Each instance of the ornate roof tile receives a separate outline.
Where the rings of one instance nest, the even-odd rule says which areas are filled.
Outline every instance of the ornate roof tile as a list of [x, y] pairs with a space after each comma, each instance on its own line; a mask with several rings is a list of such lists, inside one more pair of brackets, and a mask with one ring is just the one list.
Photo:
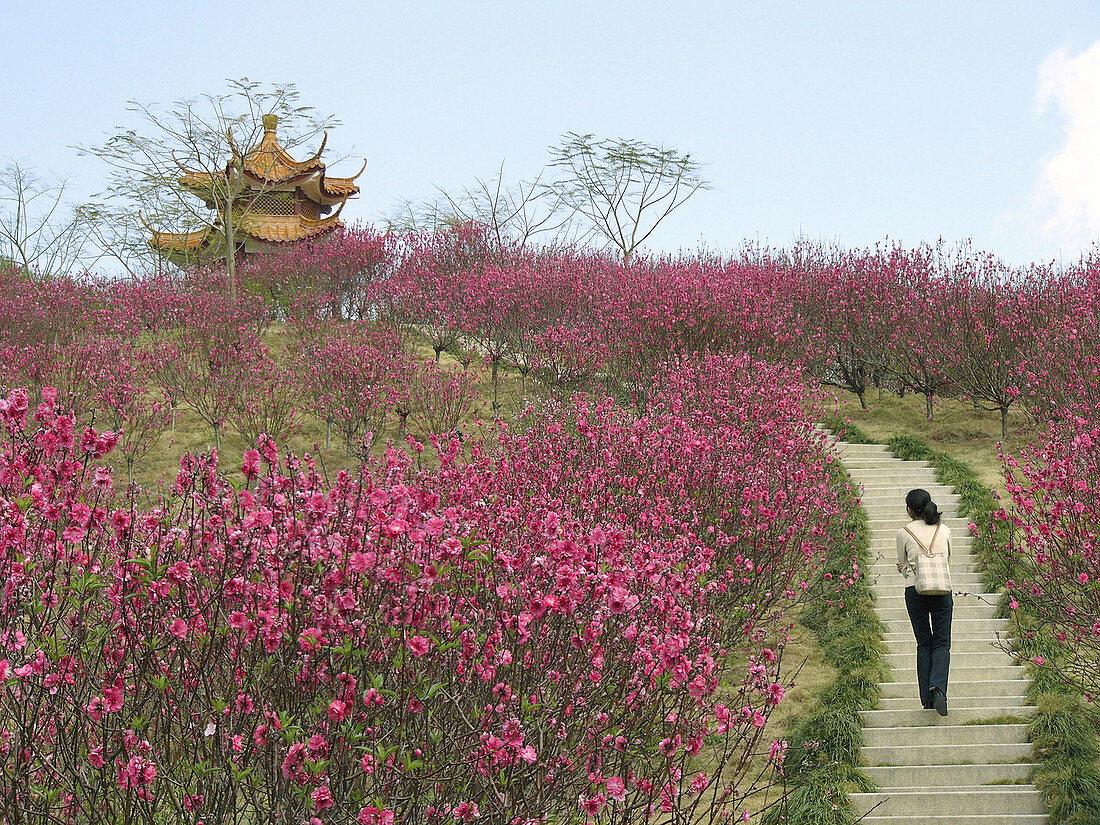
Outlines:
[[152, 231], [152, 238], [149, 242], [152, 246], [167, 253], [194, 254], [206, 246], [213, 230], [209, 228], [187, 233], [173, 233]]
[[258, 239], [276, 243], [295, 242], [319, 236], [343, 225], [336, 214], [325, 218], [314, 220], [298, 215], [283, 216], [279, 215], [252, 214], [242, 217], [238, 226], [238, 231]]

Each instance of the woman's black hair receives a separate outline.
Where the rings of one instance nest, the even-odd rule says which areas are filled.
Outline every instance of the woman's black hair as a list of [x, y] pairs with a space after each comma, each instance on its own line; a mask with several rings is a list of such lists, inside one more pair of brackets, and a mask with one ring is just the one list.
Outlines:
[[938, 524], [941, 519], [941, 513], [926, 490], [917, 488], [910, 491], [906, 497], [906, 506], [927, 524], [932, 525]]

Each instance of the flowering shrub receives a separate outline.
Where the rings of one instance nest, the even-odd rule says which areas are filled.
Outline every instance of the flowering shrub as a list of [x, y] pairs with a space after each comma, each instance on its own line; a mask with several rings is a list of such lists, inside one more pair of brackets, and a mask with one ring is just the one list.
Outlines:
[[440, 466], [417, 470], [402, 451], [326, 485], [308, 459], [280, 458], [266, 435], [243, 458], [247, 487], [236, 489], [218, 473], [216, 457], [187, 458], [161, 504], [142, 511], [116, 493], [101, 465], [118, 436], [75, 427], [50, 390], [33, 412], [22, 390], [0, 402], [6, 438], [0, 456], [2, 615], [0, 674], [0, 816], [8, 821], [151, 822], [166, 809], [182, 821], [287, 820], [427, 822], [482, 818], [489, 822], [650, 820], [678, 811], [735, 810], [749, 783], [742, 773], [784, 688], [778, 672], [782, 637], [769, 644], [769, 629], [825, 547], [822, 528], [840, 509], [814, 457], [818, 446], [800, 417], [801, 388], [781, 371], [765, 399], [740, 384], [752, 363], [713, 357], [667, 378], [668, 402], [638, 420], [606, 404], [581, 401], [573, 413], [543, 414], [460, 457], [457, 440], [440, 444]]
[[475, 375], [468, 369], [444, 371], [434, 363], [411, 359], [407, 366], [412, 374], [406, 377], [404, 384], [410, 396], [408, 403], [409, 417], [419, 434], [423, 436], [452, 434], [471, 415], [479, 397]]
[[347, 455], [357, 452], [365, 438], [368, 446], [382, 435], [387, 412], [393, 406], [395, 382], [404, 373], [406, 357], [398, 342], [393, 336], [363, 324], [325, 327], [318, 338], [309, 341], [302, 349], [297, 362], [297, 367], [314, 412], [326, 422], [329, 436], [334, 425], [343, 436]]
[[1050, 667], [1082, 689], [1086, 696], [1094, 699], [1100, 695], [1100, 510], [1095, 491], [1100, 483], [1100, 426], [1096, 421], [1071, 412], [1052, 426], [1037, 445], [1022, 452], [1020, 456], [1003, 455], [1010, 503], [996, 514], [995, 529], [1007, 531], [1009, 552], [1014, 553], [1014, 577], [1006, 586], [1011, 610], [1024, 608], [1039, 624], [1032, 629], [1053, 643], [1058, 656], [1049, 661], [1038, 655], [1036, 665]]
[[295, 320], [305, 314], [336, 320], [362, 320], [376, 316], [382, 295], [381, 287], [391, 275], [395, 258], [395, 239], [366, 227], [343, 228], [320, 241], [289, 245], [277, 255], [265, 255], [247, 259], [238, 271], [242, 289], [250, 298], [250, 303], [269, 308], [277, 317]]

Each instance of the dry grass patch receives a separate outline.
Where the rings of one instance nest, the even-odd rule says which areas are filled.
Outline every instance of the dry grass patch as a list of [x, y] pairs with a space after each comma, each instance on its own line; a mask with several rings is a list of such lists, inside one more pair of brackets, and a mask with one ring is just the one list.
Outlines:
[[[1003, 475], [997, 447], [1001, 441], [1000, 412], [975, 409], [971, 404], [955, 399], [937, 399], [933, 420], [926, 419], [924, 397], [911, 395], [901, 399], [893, 394], [868, 393], [869, 410], [862, 410], [856, 397], [846, 394], [838, 397], [838, 411], [841, 416], [850, 420], [873, 440], [885, 443], [894, 436], [907, 435], [918, 437], [971, 467], [984, 485], [1000, 494], [1004, 493]], [[1020, 409], [1012, 408], [1009, 415], [1009, 435], [1004, 447], [1016, 453], [1029, 439], [1035, 425]]]

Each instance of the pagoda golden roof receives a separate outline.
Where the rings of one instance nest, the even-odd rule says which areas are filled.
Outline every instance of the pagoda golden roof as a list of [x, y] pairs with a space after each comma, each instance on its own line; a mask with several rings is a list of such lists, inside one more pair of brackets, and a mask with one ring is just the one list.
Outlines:
[[245, 153], [242, 159], [242, 168], [257, 179], [266, 183], [285, 183], [313, 171], [321, 171], [326, 167], [320, 158], [327, 142], [327, 131], [324, 135], [320, 148], [312, 157], [304, 161], [297, 161], [288, 153], [278, 141], [276, 132], [278, 121], [277, 115], [263, 115], [264, 135], [259, 144]]
[[[180, 185], [194, 193], [217, 213], [213, 226], [194, 232], [176, 233], [152, 231], [151, 246], [169, 257], [189, 260], [201, 252], [212, 254], [225, 241], [221, 226], [229, 210], [235, 222], [235, 231], [241, 239], [256, 242], [259, 250], [268, 244], [286, 244], [316, 238], [344, 225], [338, 217], [348, 198], [359, 194], [359, 189], [355, 182], [365, 169], [367, 162], [353, 177], [327, 177], [321, 157], [327, 142], [327, 132], [317, 152], [307, 160], [296, 161], [277, 140], [278, 117], [266, 114], [263, 118], [264, 136], [258, 144], [242, 154], [230, 138], [232, 157], [223, 170], [205, 171], [190, 169], [177, 161], [183, 173], [179, 180]], [[220, 183], [222, 189], [238, 173], [244, 180], [245, 187], [233, 186], [234, 200], [231, 206], [215, 195]], [[269, 192], [291, 193], [286, 203], [293, 205], [293, 214], [273, 214], [284, 210], [265, 199]], [[327, 217], [319, 216], [336, 206], [335, 212]], [[303, 209], [304, 201], [310, 201], [317, 206]]]
[[[276, 131], [278, 117], [266, 114], [263, 118], [264, 136], [258, 145], [242, 155], [234, 148], [234, 158], [240, 160], [240, 166], [248, 177], [265, 189], [281, 189], [292, 183], [298, 185], [311, 199], [328, 206], [359, 194], [359, 189], [355, 182], [365, 169], [366, 161], [353, 177], [329, 177], [325, 175], [325, 164], [320, 159], [327, 142], [326, 132], [318, 151], [306, 161], [296, 161], [278, 141]], [[211, 193], [214, 187], [214, 175], [210, 172], [189, 169], [180, 165], [184, 173], [178, 180], [181, 185], [193, 191], [212, 205]], [[227, 176], [236, 161], [231, 161], [224, 172]]]
[[332, 196], [345, 197], [349, 197], [358, 194], [359, 189], [355, 181], [366, 167], [365, 161], [363, 167], [355, 176], [342, 178], [325, 176], [320, 181], [321, 189]]
[[337, 213], [322, 219], [311, 219], [298, 215], [281, 215], [251, 214], [241, 218], [237, 231], [261, 240], [277, 243], [295, 242], [316, 237], [343, 225]]
[[[236, 230], [239, 235], [270, 243], [293, 243], [318, 237], [344, 225], [338, 213], [321, 219], [311, 219], [298, 215], [249, 214], [240, 218]], [[152, 231], [151, 246], [164, 253], [192, 256], [204, 250], [212, 241], [221, 237], [221, 232], [213, 226], [192, 232], [175, 233]]]
[[152, 230], [152, 237], [149, 244], [155, 248], [164, 252], [185, 255], [192, 255], [203, 249], [207, 244], [213, 229], [210, 227], [192, 232], [182, 233], [163, 232]]

